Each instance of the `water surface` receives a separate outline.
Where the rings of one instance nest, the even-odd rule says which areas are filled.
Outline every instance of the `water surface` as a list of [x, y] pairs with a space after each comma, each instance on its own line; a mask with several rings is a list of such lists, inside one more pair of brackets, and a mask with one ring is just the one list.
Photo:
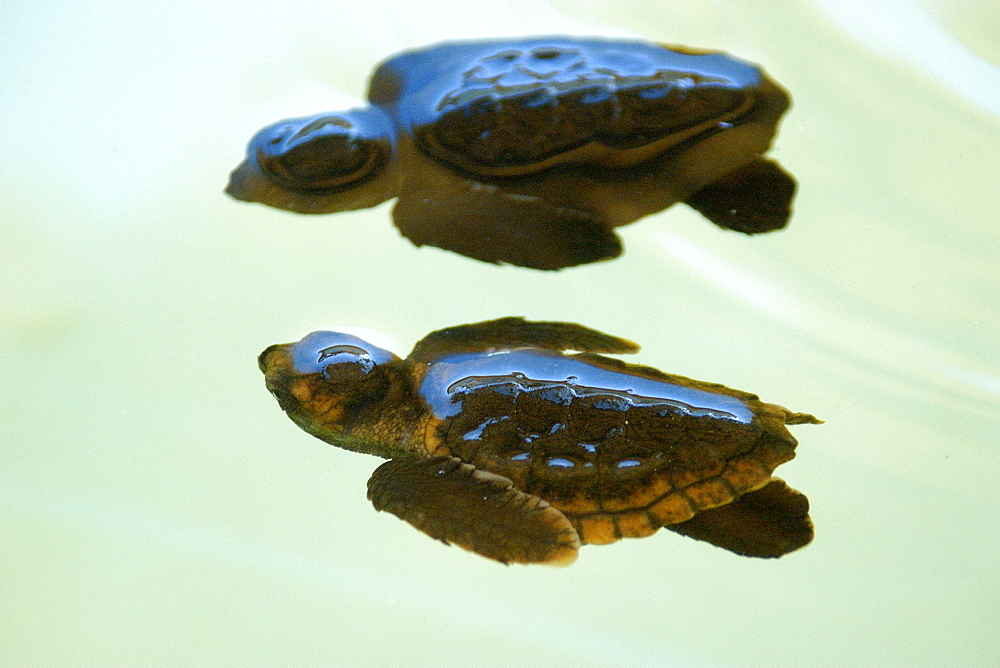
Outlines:
[[[1000, 478], [999, 229], [995, 201], [1000, 132], [1000, 50], [998, 9], [987, 3], [893, 1], [881, 12], [857, 1], [701, 2], [686, 1], [274, 2], [132, 4], [95, 0], [76, 3], [8, 2], [0, 22], [0, 121], [5, 128], [0, 236], [0, 576], [3, 592], [0, 658], [6, 663], [299, 663], [633, 665], [995, 664], [1000, 534], [996, 529]], [[680, 206], [624, 228], [626, 254], [616, 261], [551, 273], [490, 266], [432, 248], [416, 249], [393, 231], [388, 203], [370, 211], [311, 218], [231, 201], [220, 192], [254, 130], [279, 118], [341, 108], [363, 92], [373, 64], [394, 51], [447, 38], [549, 32], [626, 35], [727, 50], [763, 65], [795, 98], [772, 152], [801, 182], [793, 222], [784, 232], [753, 238], [722, 231]], [[777, 562], [752, 560], [667, 533], [586, 549], [571, 569], [506, 568], [430, 540], [365, 500], [365, 483], [378, 460], [332, 448], [296, 429], [268, 396], [254, 358], [264, 347], [320, 329], [361, 328], [362, 337], [401, 355], [430, 330], [508, 315], [579, 322], [644, 344], [635, 360], [675, 373], [723, 383], [827, 420], [825, 425], [796, 427], [798, 457], [778, 472], [811, 499], [817, 540]]]

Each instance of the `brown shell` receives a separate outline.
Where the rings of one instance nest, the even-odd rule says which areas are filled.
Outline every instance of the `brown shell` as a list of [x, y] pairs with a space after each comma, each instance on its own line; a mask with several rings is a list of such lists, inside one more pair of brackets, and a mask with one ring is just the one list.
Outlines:
[[512, 479], [516, 488], [544, 499], [565, 514], [579, 532], [582, 543], [610, 543], [622, 538], [648, 536], [664, 526], [684, 522], [703, 510], [718, 507], [768, 483], [775, 468], [794, 457], [795, 440], [784, 430], [767, 430], [758, 417], [748, 424], [706, 416], [666, 412], [662, 406], [627, 405], [616, 395], [568, 396], [554, 392], [551, 384], [525, 388], [522, 380], [522, 390], [507, 392], [484, 389], [465, 395], [461, 413], [440, 424], [442, 442], [433, 454], [452, 454], [480, 469]]
[[[584, 161], [634, 164], [683, 140], [737, 120], [754, 104], [761, 77], [756, 68], [725, 55], [630, 40], [544, 37], [518, 40], [446, 43], [398, 55], [383, 64], [373, 76], [369, 97], [373, 103], [391, 110], [413, 133], [421, 149], [446, 162], [482, 174], [528, 174], [562, 162]], [[603, 148], [578, 155], [573, 152], [591, 145]], [[640, 156], [617, 155], [639, 149]]]

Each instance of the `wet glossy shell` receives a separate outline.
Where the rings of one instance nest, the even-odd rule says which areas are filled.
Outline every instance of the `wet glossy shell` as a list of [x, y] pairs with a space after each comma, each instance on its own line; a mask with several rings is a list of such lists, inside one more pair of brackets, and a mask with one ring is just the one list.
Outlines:
[[637, 405], [616, 393], [575, 393], [571, 386], [514, 379], [475, 390], [464, 395], [461, 412], [441, 425], [445, 446], [434, 454], [450, 453], [480, 469], [510, 478], [519, 489], [547, 500], [566, 515], [580, 534], [581, 543], [608, 543], [624, 538], [651, 535], [663, 526], [684, 522], [700, 511], [728, 504], [740, 495], [766, 485], [775, 467], [793, 458], [795, 442], [764, 428], [758, 417], [747, 424], [706, 414], [696, 415], [663, 405]]
[[381, 102], [386, 80], [395, 75], [408, 92], [397, 113], [408, 122], [420, 148], [449, 163], [485, 174], [524, 174], [567, 161], [615, 162], [617, 153], [639, 150], [644, 157], [736, 118], [753, 104], [752, 85], [759, 75], [751, 68], [720, 54], [688, 53], [647, 43], [588, 39], [570, 40], [549, 39], [521, 41], [441, 45], [390, 60], [373, 78], [371, 100]]

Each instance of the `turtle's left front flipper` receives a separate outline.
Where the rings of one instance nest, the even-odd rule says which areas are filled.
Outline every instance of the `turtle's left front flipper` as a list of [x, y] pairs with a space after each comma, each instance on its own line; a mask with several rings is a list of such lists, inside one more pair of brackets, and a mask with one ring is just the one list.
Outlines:
[[795, 180], [774, 161], [762, 158], [758, 158], [691, 195], [685, 202], [718, 226], [748, 234], [754, 234], [776, 230], [785, 227], [791, 214], [791, 203], [795, 195], [796, 185]]
[[376, 509], [391, 512], [432, 537], [502, 562], [539, 563], [562, 566], [575, 561], [580, 544], [578, 535], [566, 516], [542, 499], [515, 489], [510, 479], [478, 469], [454, 457], [445, 457], [392, 459], [376, 469], [368, 483], [368, 496]]

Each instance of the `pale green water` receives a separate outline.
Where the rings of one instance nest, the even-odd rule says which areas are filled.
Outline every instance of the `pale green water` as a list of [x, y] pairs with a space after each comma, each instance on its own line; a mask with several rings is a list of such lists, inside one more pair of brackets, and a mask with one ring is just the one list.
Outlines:
[[[400, 3], [276, 2], [137, 4], [106, 1], [18, 4], [0, 9], [0, 211], [0, 663], [436, 663], [584, 665], [985, 664], [999, 662], [1000, 438], [998, 155], [1000, 151], [1000, 12], [996, 3], [966, 2], [851, 2], [552, 1]], [[753, 561], [665, 532], [643, 540], [586, 548], [570, 569], [504, 567], [430, 540], [390, 515], [374, 513], [364, 494], [375, 459], [333, 449], [297, 430], [268, 396], [253, 358], [264, 346], [337, 324], [364, 327], [389, 335], [384, 344], [401, 354], [431, 329], [503, 315], [578, 321], [644, 343], [639, 362], [730, 385], [828, 420], [825, 425], [796, 427], [800, 455], [779, 473], [811, 499], [818, 537], [810, 547], [777, 561]], [[372, 64], [396, 50], [447, 38], [565, 31], [640, 35], [657, 40], [725, 49], [762, 64], [796, 99], [772, 152], [801, 182], [795, 217], [787, 231], [755, 239], [722, 232], [681, 206], [623, 229], [627, 253], [618, 261], [551, 274], [488, 266], [434, 249], [415, 249], [392, 229], [388, 204], [367, 212], [312, 219], [231, 201], [220, 192], [252, 132], [273, 119], [343, 106], [343, 95], [361, 96]]]

